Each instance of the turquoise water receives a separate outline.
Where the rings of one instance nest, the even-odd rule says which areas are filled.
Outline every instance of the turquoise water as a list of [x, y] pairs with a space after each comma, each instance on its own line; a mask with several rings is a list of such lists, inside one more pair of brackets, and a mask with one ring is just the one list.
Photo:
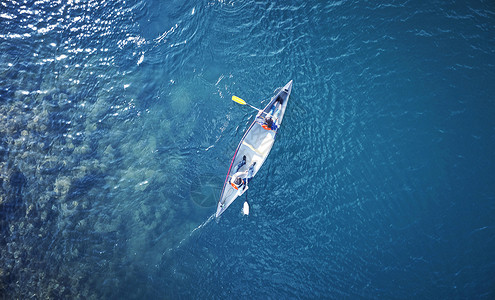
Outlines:
[[[18, 1], [0, 2], [0, 298], [224, 299], [309, 298], [438, 299], [495, 298], [495, 164], [495, 86], [495, 4], [489, 1], [415, 3], [408, 1], [393, 1], [382, 4], [338, 1], [188, 1]], [[283, 124], [269, 158], [249, 187], [250, 217], [241, 215], [242, 201], [235, 201], [216, 223], [212, 218], [232, 155], [255, 112], [229, 100], [234, 94], [257, 106], [263, 106], [276, 90], [293, 78], [294, 86]]]

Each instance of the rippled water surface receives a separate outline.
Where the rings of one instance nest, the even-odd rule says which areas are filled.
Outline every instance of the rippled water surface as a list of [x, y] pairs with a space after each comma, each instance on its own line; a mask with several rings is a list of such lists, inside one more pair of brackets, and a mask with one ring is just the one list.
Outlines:
[[[346, 1], [21, 1], [6, 0], [0, 3], [0, 298], [75, 298], [208, 299], [325, 298], [420, 299], [495, 298], [495, 97], [495, 4], [491, 1], [393, 1], [386, 3]], [[276, 90], [293, 78], [294, 86], [283, 124], [269, 158], [250, 186], [251, 216], [241, 216], [242, 201], [235, 201], [216, 223], [212, 217], [234, 150], [256, 112], [229, 100], [234, 94], [257, 106], [263, 106]]]

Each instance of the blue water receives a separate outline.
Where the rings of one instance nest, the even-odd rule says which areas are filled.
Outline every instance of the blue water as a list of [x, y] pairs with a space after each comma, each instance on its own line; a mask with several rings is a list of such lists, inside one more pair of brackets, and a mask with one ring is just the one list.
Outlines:
[[[0, 5], [0, 298], [225, 299], [313, 299], [317, 298], [422, 299], [495, 299], [495, 84], [495, 5], [493, 1], [393, 1], [377, 3], [360, 1], [19, 1], [5, 0]], [[250, 216], [241, 216], [242, 201], [236, 201], [216, 222], [212, 217], [235, 148], [256, 112], [229, 100], [234, 94], [261, 108], [278, 89], [293, 78], [294, 86], [280, 132], [268, 159], [249, 187]]]

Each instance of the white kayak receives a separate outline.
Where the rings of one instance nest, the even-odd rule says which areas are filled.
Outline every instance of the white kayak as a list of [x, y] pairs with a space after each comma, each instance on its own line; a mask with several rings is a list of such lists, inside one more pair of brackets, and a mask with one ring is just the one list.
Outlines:
[[[251, 125], [247, 129], [236, 150], [228, 171], [221, 195], [217, 206], [216, 217], [218, 218], [230, 205], [233, 201], [247, 190], [246, 185], [238, 188], [231, 184], [231, 179], [233, 174], [231, 174], [243, 159], [244, 155], [246, 158], [246, 162], [237, 172], [246, 172], [255, 163], [251, 171], [252, 175], [251, 180], [255, 176], [265, 161], [274, 143], [276, 135], [280, 127], [284, 115], [291, 91], [293, 81], [291, 80], [272, 98], [268, 104], [257, 116]], [[270, 112], [275, 104], [276, 106], [273, 118], [275, 120], [276, 130], [268, 130], [262, 126], [265, 116], [270, 117]]]

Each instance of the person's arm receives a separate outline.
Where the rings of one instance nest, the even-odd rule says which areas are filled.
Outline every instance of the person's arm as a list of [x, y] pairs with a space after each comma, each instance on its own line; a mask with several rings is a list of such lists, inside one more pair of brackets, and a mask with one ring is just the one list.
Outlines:
[[247, 170], [246, 183], [246, 188], [248, 184], [248, 183], [253, 176], [254, 172], [254, 165], [251, 165], [248, 171]]

